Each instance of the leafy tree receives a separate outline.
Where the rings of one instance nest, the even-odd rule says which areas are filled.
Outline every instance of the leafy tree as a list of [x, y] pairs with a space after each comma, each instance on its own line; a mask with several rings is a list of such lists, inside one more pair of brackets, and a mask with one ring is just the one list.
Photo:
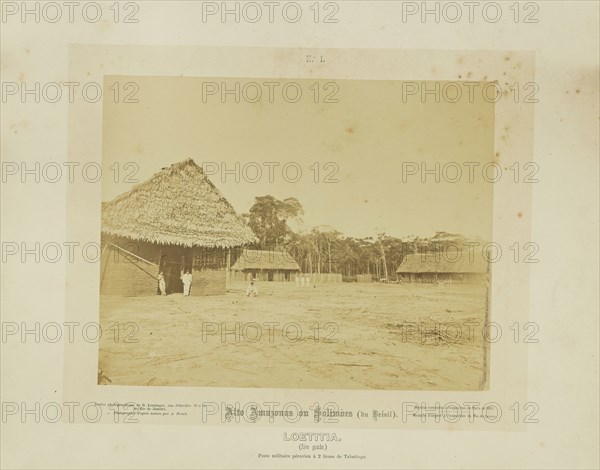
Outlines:
[[282, 244], [290, 239], [293, 233], [286, 222], [291, 219], [298, 219], [304, 214], [303, 209], [299, 201], [295, 198], [287, 198], [282, 201], [270, 195], [255, 197], [255, 202], [248, 212], [250, 213], [244, 215], [248, 224], [259, 240], [259, 246], [276, 246]]

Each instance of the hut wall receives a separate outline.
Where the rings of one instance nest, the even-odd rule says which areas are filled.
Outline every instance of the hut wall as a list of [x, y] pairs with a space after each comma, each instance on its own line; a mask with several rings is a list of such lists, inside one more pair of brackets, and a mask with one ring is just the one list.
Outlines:
[[233, 270], [229, 272], [229, 280], [232, 281], [245, 281], [246, 279], [246, 275], [243, 271]]
[[231, 271], [229, 279], [233, 281], [249, 281], [253, 278], [262, 282], [294, 282], [295, 278], [296, 272], [288, 270], [249, 270], [239, 271]]
[[180, 278], [182, 270], [192, 268], [192, 286], [190, 294], [195, 296], [212, 295], [221, 295], [226, 293], [226, 251], [218, 249], [193, 249], [170, 245], [158, 245], [121, 239], [109, 241], [133, 253], [157, 264], [147, 263], [129, 255], [124, 251], [107, 245], [103, 253], [101, 261], [101, 294], [126, 295], [131, 296], [154, 295], [158, 294], [158, 285], [157, 276], [160, 268], [164, 273], [167, 286], [167, 294], [183, 293], [183, 285]]
[[249, 271], [231, 271], [231, 274], [230, 279], [234, 281], [247, 281], [249, 282], [252, 278], [253, 277], [251, 272]]
[[291, 282], [295, 280], [294, 276], [295, 272], [294, 271], [286, 270], [276, 270], [273, 275], [273, 281], [280, 282]]
[[226, 293], [227, 275], [226, 271], [227, 265], [227, 250], [216, 248], [212, 249], [194, 248], [193, 255], [192, 283], [190, 293], [191, 296], [222, 295]]
[[190, 293], [191, 296], [199, 296], [222, 295], [226, 293], [226, 274], [225, 270], [210, 269], [200, 270], [194, 269], [192, 272], [192, 283]]
[[410, 282], [417, 283], [436, 283], [438, 280], [438, 273], [432, 273], [428, 272], [426, 273], [409, 273], [408, 276]]
[[102, 254], [100, 266], [101, 271], [100, 276], [100, 293], [109, 295], [139, 296], [144, 295], [156, 295], [158, 284], [156, 277], [157, 273], [157, 267], [132, 257], [128, 257], [115, 248], [107, 247]]

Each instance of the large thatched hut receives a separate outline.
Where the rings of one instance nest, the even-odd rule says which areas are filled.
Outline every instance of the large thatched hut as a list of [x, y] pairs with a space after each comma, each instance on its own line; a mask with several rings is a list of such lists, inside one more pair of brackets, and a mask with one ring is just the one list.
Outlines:
[[489, 261], [483, 255], [481, 250], [466, 251], [410, 254], [406, 256], [396, 271], [399, 279], [403, 281], [431, 283], [436, 282], [459, 283], [474, 283], [485, 282], [489, 273]]
[[194, 161], [190, 159], [163, 169], [148, 180], [135, 186], [129, 191], [102, 205], [102, 257], [100, 278], [102, 294], [138, 295], [157, 294], [159, 272], [163, 273], [168, 294], [183, 291], [181, 272], [191, 270], [193, 278], [190, 295], [224, 294], [226, 290], [226, 270], [230, 261], [230, 249], [255, 242], [256, 238], [251, 230]]
[[231, 273], [232, 279], [239, 280], [246, 280], [255, 279], [263, 281], [293, 281], [296, 277], [293, 275], [300, 273], [300, 267], [290, 254], [283, 249], [263, 250], [256, 250], [244, 249], [231, 269]]

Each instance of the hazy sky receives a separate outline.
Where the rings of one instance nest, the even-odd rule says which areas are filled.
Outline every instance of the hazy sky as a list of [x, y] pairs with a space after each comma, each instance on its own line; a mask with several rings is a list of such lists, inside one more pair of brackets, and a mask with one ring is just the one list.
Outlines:
[[[481, 177], [481, 166], [493, 160], [494, 106], [477, 93], [472, 104], [464, 92], [461, 101], [436, 103], [431, 95], [424, 104], [419, 95], [403, 97], [403, 82], [396, 81], [318, 80], [294, 79], [251, 78], [105, 77], [105, 91], [113, 83], [135, 82], [140, 88], [135, 95], [139, 103], [114, 103], [114, 93], [105, 93], [103, 121], [103, 200], [109, 200], [133, 187], [124, 178], [129, 172], [121, 171], [118, 184], [114, 182], [114, 172], [105, 168], [116, 163], [136, 162], [138, 170], [133, 177], [142, 182], [166, 166], [191, 157], [199, 165], [210, 162], [226, 166], [232, 173], [219, 172], [209, 177], [239, 213], [247, 212], [256, 196], [270, 194], [278, 198], [296, 197], [304, 207], [304, 222], [307, 228], [318, 225], [330, 225], [348, 236], [368, 236], [383, 231], [392, 236], [429, 235], [441, 230], [492, 239], [492, 185]], [[426, 164], [431, 170], [438, 161], [441, 167], [454, 161], [463, 170], [458, 182], [435, 182], [432, 174], [424, 184], [419, 174], [402, 179], [403, 163]], [[338, 89], [334, 96], [339, 103], [325, 103], [324, 98], [335, 89], [325, 87], [326, 82], [336, 82]], [[235, 89], [235, 81], [240, 85], [240, 102], [236, 103], [234, 94], [221, 96], [221, 89]], [[299, 86], [303, 95], [297, 103], [286, 102], [281, 88], [289, 82], [286, 97], [292, 101]], [[475, 181], [470, 183], [468, 168], [462, 162], [480, 162], [474, 173]], [[273, 166], [273, 182], [269, 182], [269, 167], [264, 162], [277, 162], [280, 166]], [[255, 104], [256, 88], [248, 82], [257, 82], [263, 97]], [[334, 171], [338, 182], [325, 183], [326, 176]], [[298, 167], [303, 172], [298, 182], [291, 182]], [[449, 178], [456, 178], [455, 167], [447, 167]], [[273, 91], [273, 103], [269, 102], [269, 89]], [[262, 177], [256, 173], [256, 165], [262, 169]], [[280, 85], [268, 86], [264, 82], [276, 82]], [[318, 87], [319, 95], [315, 104], [315, 91]], [[121, 89], [120, 102], [126, 93]], [[281, 171], [287, 163], [287, 174]]]

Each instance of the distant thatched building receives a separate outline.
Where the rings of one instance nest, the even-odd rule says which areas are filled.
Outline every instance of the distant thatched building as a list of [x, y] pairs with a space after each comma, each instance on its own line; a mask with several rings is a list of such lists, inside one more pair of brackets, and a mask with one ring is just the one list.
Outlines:
[[282, 249], [266, 250], [256, 250], [244, 249], [231, 269], [231, 273], [232, 279], [243, 280], [257, 279], [263, 281], [294, 281], [294, 275], [300, 272], [300, 267], [290, 254]]
[[414, 254], [407, 255], [398, 268], [396, 272], [400, 280], [411, 282], [439, 282], [462, 283], [472, 283], [485, 282], [489, 272], [489, 263], [482, 254], [481, 250], [473, 250], [473, 252], [465, 251], [443, 253], [439, 252]]
[[182, 292], [183, 286], [180, 278], [183, 270], [191, 270], [193, 275], [191, 295], [223, 294], [226, 290], [226, 270], [229, 260], [229, 249], [255, 242], [256, 238], [251, 230], [193, 160], [189, 159], [164, 169], [129, 191], [102, 205], [102, 235], [101, 294], [141, 295], [157, 294], [157, 273], [162, 272], [166, 281], [167, 293]]

